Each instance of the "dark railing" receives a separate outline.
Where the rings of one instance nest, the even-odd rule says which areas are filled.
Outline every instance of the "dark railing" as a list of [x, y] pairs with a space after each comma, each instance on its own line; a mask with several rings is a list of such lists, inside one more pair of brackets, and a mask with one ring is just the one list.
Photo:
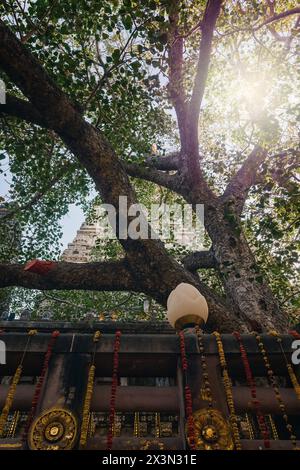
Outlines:
[[[207, 365], [209, 385], [212, 392], [212, 409], [220, 411], [225, 423], [229, 423], [230, 414], [223, 381], [218, 349], [215, 336], [203, 334], [204, 351], [200, 352], [197, 337], [193, 329], [185, 330], [185, 347], [188, 364], [187, 374], [182, 372], [180, 351], [178, 335], [166, 323], [113, 323], [75, 324], [59, 322], [0, 322], [0, 340], [4, 341], [6, 348], [6, 364], [0, 364], [0, 411], [6, 402], [12, 378], [23, 356], [22, 375], [16, 388], [0, 441], [0, 449], [23, 449], [32, 447], [33, 431], [39, 417], [47, 410], [70, 410], [77, 423], [72, 448], [80, 448], [79, 439], [90, 364], [93, 360], [95, 367], [95, 377], [90, 407], [88, 436], [84, 449], [105, 449], [107, 445], [108, 422], [111, 409], [111, 382], [116, 329], [122, 332], [119, 352], [118, 381], [115, 403], [115, 422], [113, 432], [113, 449], [146, 449], [151, 448], [188, 449], [186, 430], [186, 409], [184, 386], [187, 382], [192, 392], [193, 412], [209, 408], [203, 385], [203, 354]], [[232, 384], [232, 393], [242, 449], [290, 449], [296, 446], [300, 447], [300, 401], [286, 364], [291, 362], [293, 335], [282, 335], [280, 344], [277, 337], [272, 335], [261, 335], [271, 371], [274, 375], [275, 385], [271, 386], [267, 377], [270, 376], [256, 338], [252, 335], [242, 335], [242, 340], [255, 384], [256, 399], [247, 382], [239, 344], [234, 335], [226, 334], [221, 336], [229, 374]], [[60, 332], [53, 345], [53, 349], [41, 388], [37, 394], [38, 378], [42, 372], [51, 335], [55, 329]], [[60, 448], [60, 440], [55, 438], [55, 432], [59, 433], [59, 426], [52, 428], [54, 435], [47, 440], [47, 433], [39, 437], [39, 447], [48, 449], [55, 444]], [[263, 440], [257, 416], [258, 408], [263, 418], [267, 433]], [[292, 365], [295, 380], [299, 380], [300, 365]], [[298, 441], [293, 445], [291, 435], [286, 426], [286, 419]], [[94, 333], [98, 330], [102, 333], [98, 343], [93, 343]], [[33, 407], [33, 424], [27, 420]], [[28, 331], [37, 329], [37, 333], [29, 338]], [[280, 409], [278, 395], [284, 406], [284, 412]], [[195, 422], [196, 439], [200, 424]]]

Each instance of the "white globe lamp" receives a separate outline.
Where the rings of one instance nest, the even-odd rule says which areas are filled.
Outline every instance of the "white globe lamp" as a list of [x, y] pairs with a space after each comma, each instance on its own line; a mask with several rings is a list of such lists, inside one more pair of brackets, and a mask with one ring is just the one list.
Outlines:
[[208, 306], [205, 298], [193, 285], [186, 283], [180, 283], [170, 294], [167, 301], [167, 318], [172, 327], [179, 330], [197, 325], [201, 327], [206, 323], [208, 316]]

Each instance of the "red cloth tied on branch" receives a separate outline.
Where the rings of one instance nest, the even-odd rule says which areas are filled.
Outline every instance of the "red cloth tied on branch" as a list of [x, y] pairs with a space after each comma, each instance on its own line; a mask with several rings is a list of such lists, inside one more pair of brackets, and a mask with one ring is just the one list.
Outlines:
[[30, 261], [25, 265], [24, 270], [27, 271], [41, 275], [44, 275], [48, 273], [54, 267], [56, 263], [54, 261], [50, 261], [42, 260], [35, 259]]
[[297, 331], [293, 330], [291, 330], [290, 329], [289, 334], [295, 338], [296, 339], [300, 339], [300, 335]]

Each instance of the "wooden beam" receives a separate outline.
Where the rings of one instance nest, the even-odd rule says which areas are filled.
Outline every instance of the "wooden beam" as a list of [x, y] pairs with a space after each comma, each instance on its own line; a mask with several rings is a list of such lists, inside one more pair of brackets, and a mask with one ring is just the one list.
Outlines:
[[[177, 386], [165, 387], [133, 386], [119, 386], [117, 390], [116, 407], [117, 411], [146, 411], [153, 412], [157, 411], [178, 413], [180, 408], [179, 401], [180, 396]], [[17, 410], [24, 411], [29, 409], [34, 393], [35, 385], [18, 384], [12, 407], [13, 410]], [[92, 401], [91, 409], [96, 412], [104, 412], [109, 410], [110, 395], [111, 385], [95, 385]], [[263, 411], [267, 414], [279, 414], [278, 404], [272, 389], [261, 387], [257, 387], [257, 396]], [[255, 410], [252, 404], [250, 390], [246, 387], [233, 387], [233, 393], [235, 405], [237, 413], [249, 412]], [[288, 413], [292, 415], [300, 415], [300, 404], [293, 389], [280, 388], [280, 392], [286, 407]], [[43, 408], [50, 406], [60, 395], [58, 391], [60, 387], [60, 381], [50, 384], [43, 402]], [[3, 407], [8, 391], [8, 385], [1, 385], [0, 390], [0, 408]], [[205, 405], [199, 402], [197, 397], [195, 397], [195, 408]]]
[[[162, 412], [179, 413], [179, 403], [178, 390], [176, 386], [168, 387], [127, 386], [119, 386], [117, 390], [116, 403], [116, 410], [124, 412], [136, 411], [155, 412]], [[95, 385], [91, 406], [91, 410], [97, 412], [107, 412], [110, 408], [110, 403], [111, 385]], [[29, 410], [34, 393], [35, 385], [23, 385], [21, 384], [17, 386], [15, 398], [12, 406], [12, 410], [18, 410], [22, 411]], [[62, 395], [59, 377], [61, 372], [58, 366], [57, 373], [57, 380], [52, 380], [49, 384], [48, 388], [45, 392], [44, 398], [42, 402], [42, 408], [47, 409], [57, 402]], [[0, 408], [3, 407], [8, 391], [8, 386], [2, 385], [0, 388]]]
[[[116, 399], [116, 410], [126, 412], [124, 411], [166, 412], [172, 412], [177, 413], [179, 410], [178, 396], [177, 387], [158, 387], [136, 386], [120, 386], [117, 388]], [[101, 385], [95, 385], [91, 406], [91, 409], [96, 412], [103, 411], [109, 411], [110, 407], [110, 402], [111, 386]]]
[[[17, 386], [16, 391], [12, 405], [11, 410], [14, 411], [16, 410], [23, 411], [29, 410], [32, 400], [34, 393], [34, 389], [35, 389], [34, 385], [25, 385], [21, 384]], [[8, 385], [0, 385], [0, 410], [3, 407], [8, 393], [9, 387]]]
[[[257, 398], [261, 405], [261, 408], [265, 414], [280, 414], [279, 406], [273, 390], [272, 388], [264, 387], [256, 387], [257, 394]], [[237, 413], [247, 412], [256, 410], [252, 403], [250, 388], [246, 387], [233, 387], [233, 397]], [[288, 414], [295, 415], [300, 415], [300, 403], [294, 390], [285, 388], [280, 388], [279, 391], [285, 405]]]

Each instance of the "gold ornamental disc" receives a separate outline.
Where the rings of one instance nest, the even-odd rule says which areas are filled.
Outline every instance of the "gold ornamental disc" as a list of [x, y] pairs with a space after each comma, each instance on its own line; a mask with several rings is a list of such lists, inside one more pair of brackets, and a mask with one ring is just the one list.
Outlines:
[[[229, 424], [226, 421], [220, 411], [214, 409], [210, 410], [205, 408], [197, 411], [193, 413], [195, 436], [195, 444], [197, 450], [233, 450], [234, 446]], [[186, 427], [186, 435], [187, 433], [187, 425]]]
[[45, 411], [35, 419], [31, 426], [28, 438], [28, 445], [31, 450], [71, 450], [74, 446], [77, 435], [77, 421], [73, 414], [69, 410], [62, 408], [52, 408]]

